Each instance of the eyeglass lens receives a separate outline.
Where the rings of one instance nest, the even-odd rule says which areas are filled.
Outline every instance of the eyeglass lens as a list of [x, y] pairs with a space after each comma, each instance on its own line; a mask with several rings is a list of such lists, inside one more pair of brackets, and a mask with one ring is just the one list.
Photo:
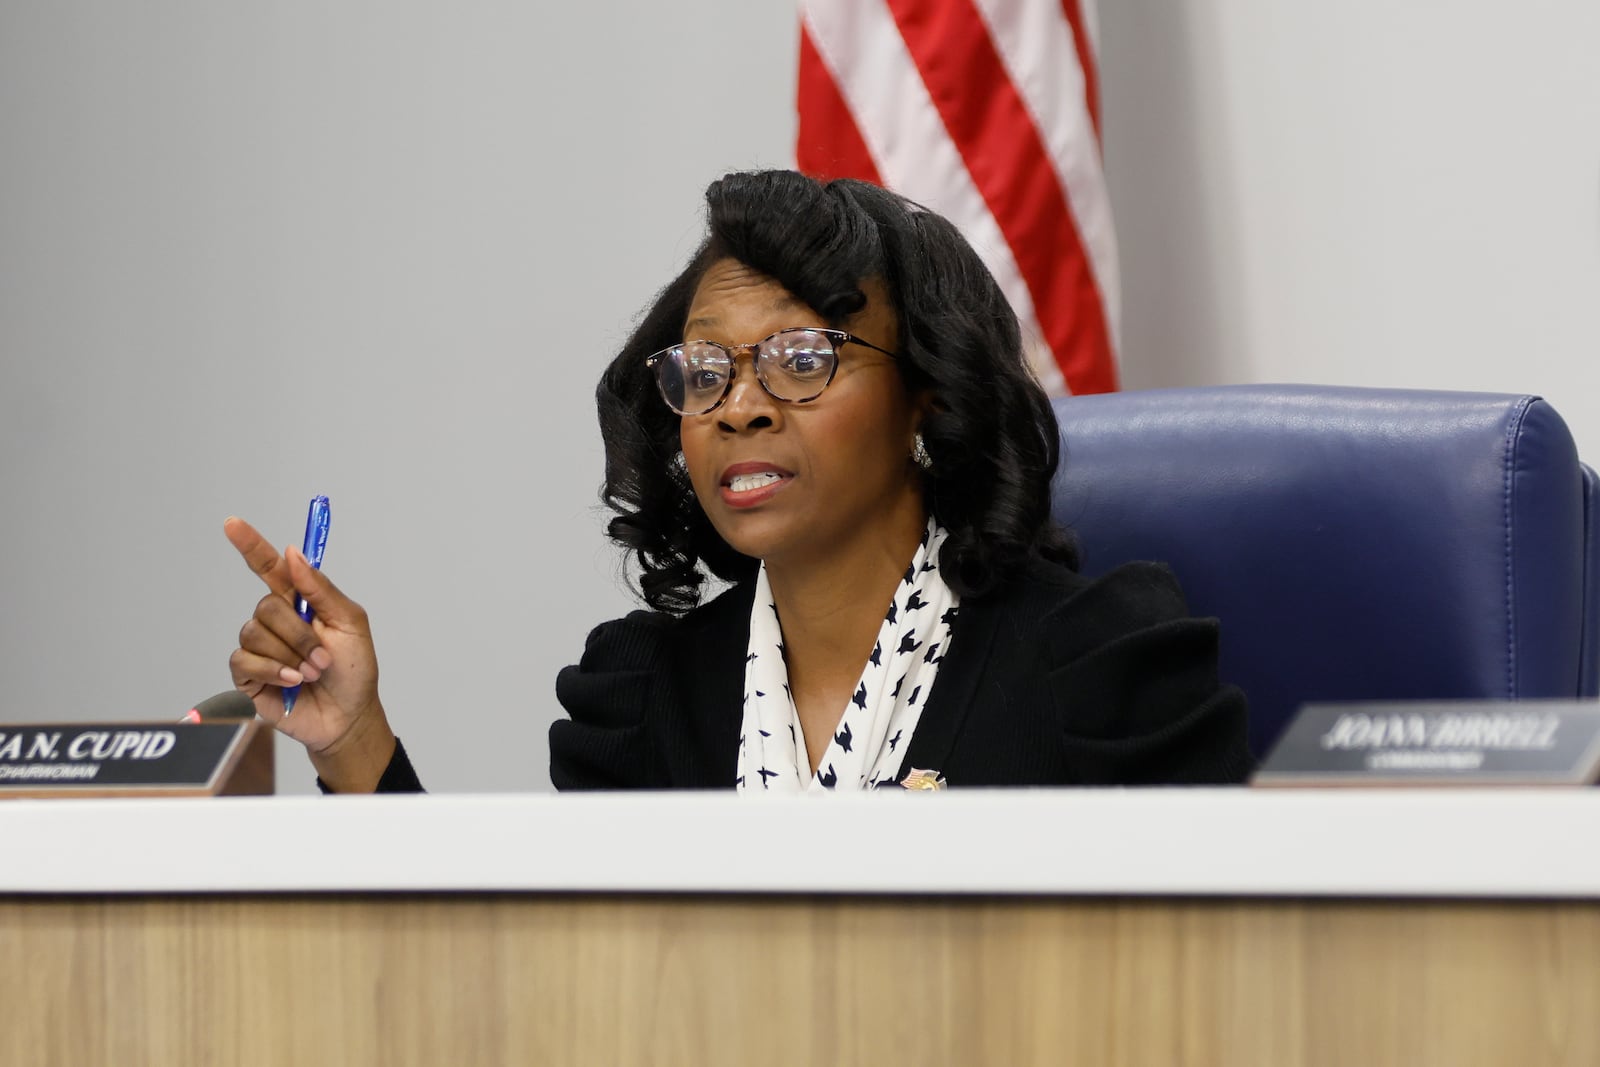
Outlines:
[[[816, 398], [830, 382], [837, 360], [834, 343], [828, 335], [816, 330], [794, 329], [777, 332], [756, 345], [755, 372], [759, 381], [774, 397], [791, 402], [803, 402]], [[694, 341], [666, 350], [656, 364], [657, 383], [666, 402], [680, 414], [700, 414], [716, 406], [726, 393], [736, 362], [730, 349], [714, 342]]]

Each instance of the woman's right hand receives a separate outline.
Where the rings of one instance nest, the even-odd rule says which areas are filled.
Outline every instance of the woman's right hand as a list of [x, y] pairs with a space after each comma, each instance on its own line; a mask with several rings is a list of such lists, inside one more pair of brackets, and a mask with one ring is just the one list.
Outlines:
[[[240, 631], [239, 646], [229, 658], [233, 685], [251, 697], [259, 717], [305, 746], [320, 777], [335, 792], [366, 792], [375, 788], [394, 751], [395, 742], [377, 693], [378, 665], [366, 613], [292, 547], [280, 555], [248, 522], [232, 516], [223, 524], [226, 536], [268, 590]], [[296, 593], [305, 598], [315, 614], [309, 625], [293, 610]], [[302, 685], [291, 714], [284, 714], [283, 688]]]

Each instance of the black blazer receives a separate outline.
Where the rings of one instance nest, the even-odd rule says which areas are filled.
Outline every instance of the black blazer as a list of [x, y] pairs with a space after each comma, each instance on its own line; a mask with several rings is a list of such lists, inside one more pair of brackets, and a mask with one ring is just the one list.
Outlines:
[[[1020, 576], [983, 597], [963, 599], [939, 673], [896, 779], [916, 768], [940, 771], [951, 787], [1242, 782], [1251, 769], [1244, 694], [1216, 679], [1217, 621], [1190, 618], [1176, 580], [1165, 566], [1136, 562], [1095, 580], [1037, 559]], [[580, 663], [559, 672], [557, 695], [571, 717], [550, 729], [551, 778], [558, 789], [647, 788], [729, 789], [734, 785], [749, 618], [755, 588], [750, 580], [680, 618], [641, 610], [593, 629]]]

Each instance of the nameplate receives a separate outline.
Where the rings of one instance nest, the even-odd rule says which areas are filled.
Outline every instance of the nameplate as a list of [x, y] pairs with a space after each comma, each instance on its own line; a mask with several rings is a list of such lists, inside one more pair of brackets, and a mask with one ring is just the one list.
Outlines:
[[1436, 702], [1309, 705], [1302, 709], [1253, 777], [1253, 786], [1416, 785], [1587, 785], [1600, 778], [1600, 702], [1526, 701], [1522, 702]]
[[271, 732], [252, 719], [192, 723], [111, 723], [0, 725], [0, 797], [261, 794], [273, 792]]

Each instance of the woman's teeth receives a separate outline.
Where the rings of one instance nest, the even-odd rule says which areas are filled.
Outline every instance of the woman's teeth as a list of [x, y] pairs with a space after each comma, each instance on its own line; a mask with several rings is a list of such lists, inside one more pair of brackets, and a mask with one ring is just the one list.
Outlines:
[[729, 483], [730, 489], [735, 492], [745, 492], [760, 488], [780, 480], [780, 475], [770, 472], [763, 472], [754, 474], [734, 476]]

